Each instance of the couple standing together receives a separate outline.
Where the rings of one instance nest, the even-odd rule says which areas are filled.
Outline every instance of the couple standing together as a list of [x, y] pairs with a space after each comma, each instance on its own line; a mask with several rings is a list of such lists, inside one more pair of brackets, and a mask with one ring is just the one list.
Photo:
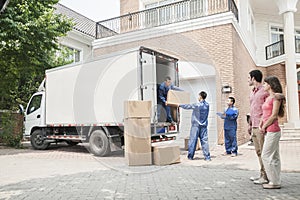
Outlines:
[[253, 89], [250, 95], [250, 125], [252, 125], [252, 138], [259, 161], [260, 165], [260, 175], [257, 177], [249, 177], [254, 183], [262, 185], [264, 189], [277, 189], [281, 188], [281, 180], [280, 176], [281, 166], [279, 151], [279, 142], [281, 135], [280, 128], [278, 122], [278, 117], [283, 117], [284, 113], [284, 104], [285, 100], [280, 82], [276, 76], [267, 76], [262, 84], [263, 77], [262, 72], [258, 70], [252, 70], [249, 74], [248, 80], [249, 86], [253, 86]]

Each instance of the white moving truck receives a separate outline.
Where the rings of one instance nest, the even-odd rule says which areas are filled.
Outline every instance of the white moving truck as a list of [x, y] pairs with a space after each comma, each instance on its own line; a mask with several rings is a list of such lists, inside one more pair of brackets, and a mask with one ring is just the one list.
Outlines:
[[[83, 142], [89, 143], [89, 148], [92, 153], [98, 156], [105, 156], [111, 151], [119, 150], [124, 143], [123, 134], [124, 110], [123, 108], [125, 100], [152, 100], [152, 115], [151, 119], [152, 127], [152, 142], [164, 140], [175, 139], [174, 135], [179, 128], [179, 123], [175, 123], [160, 122], [157, 118], [157, 88], [161, 82], [163, 82], [166, 76], [170, 76], [175, 86], [178, 86], [178, 59], [144, 47], [123, 51], [99, 57], [95, 60], [86, 63], [64, 66], [47, 70], [45, 79], [39, 88], [39, 91], [32, 96], [25, 111], [25, 128], [24, 137], [30, 139], [32, 146], [36, 149], [42, 150], [47, 148], [51, 143], [64, 142], [73, 145]], [[172, 116], [175, 122], [179, 122], [179, 116], [178, 109], [172, 108]]]

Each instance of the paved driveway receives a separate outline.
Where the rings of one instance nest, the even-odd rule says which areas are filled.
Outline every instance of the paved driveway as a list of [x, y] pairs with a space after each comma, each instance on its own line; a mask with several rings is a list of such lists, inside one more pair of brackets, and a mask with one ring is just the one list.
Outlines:
[[239, 156], [235, 157], [220, 156], [223, 151], [223, 146], [211, 145], [212, 162], [204, 161], [201, 151], [197, 151], [194, 161], [186, 160], [186, 151], [181, 150], [181, 163], [167, 166], [148, 166], [130, 167], [125, 164], [123, 151], [116, 152], [108, 157], [96, 157], [90, 154], [84, 145], [69, 147], [65, 145], [52, 145], [48, 151], [36, 151], [29, 148], [20, 150], [10, 149], [0, 149], [0, 199], [120, 199], [235, 199], [300, 199], [300, 184], [299, 161], [298, 157], [299, 151], [295, 152], [300, 146], [300, 142], [281, 142], [281, 149], [283, 156], [289, 153], [290, 157], [282, 156], [282, 164], [284, 173], [282, 173], [282, 190], [264, 190], [261, 186], [253, 184], [248, 178], [258, 173], [258, 164], [253, 147], [245, 145], [240, 146]]

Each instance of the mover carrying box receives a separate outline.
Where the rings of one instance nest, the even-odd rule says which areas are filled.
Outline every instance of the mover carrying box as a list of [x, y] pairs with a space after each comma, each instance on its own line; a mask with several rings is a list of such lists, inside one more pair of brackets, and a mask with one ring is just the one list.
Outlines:
[[190, 102], [190, 94], [189, 92], [181, 91], [170, 90], [168, 91], [167, 100], [168, 104], [189, 104]]
[[180, 150], [179, 146], [173, 145], [154, 145], [152, 146], [153, 156], [153, 164], [156, 165], [167, 165], [177, 163], [181, 162], [180, 161]]
[[131, 100], [129, 101], [124, 101], [124, 118], [150, 118], [151, 116], [151, 112], [152, 106], [151, 101], [135, 101]]

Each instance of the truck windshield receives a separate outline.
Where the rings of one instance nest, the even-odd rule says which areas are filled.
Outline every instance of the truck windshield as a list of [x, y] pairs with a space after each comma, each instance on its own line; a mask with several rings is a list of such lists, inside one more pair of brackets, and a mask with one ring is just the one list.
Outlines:
[[32, 98], [30, 103], [29, 104], [27, 111], [27, 115], [35, 111], [40, 108], [41, 101], [42, 97], [42, 95], [37, 95]]

